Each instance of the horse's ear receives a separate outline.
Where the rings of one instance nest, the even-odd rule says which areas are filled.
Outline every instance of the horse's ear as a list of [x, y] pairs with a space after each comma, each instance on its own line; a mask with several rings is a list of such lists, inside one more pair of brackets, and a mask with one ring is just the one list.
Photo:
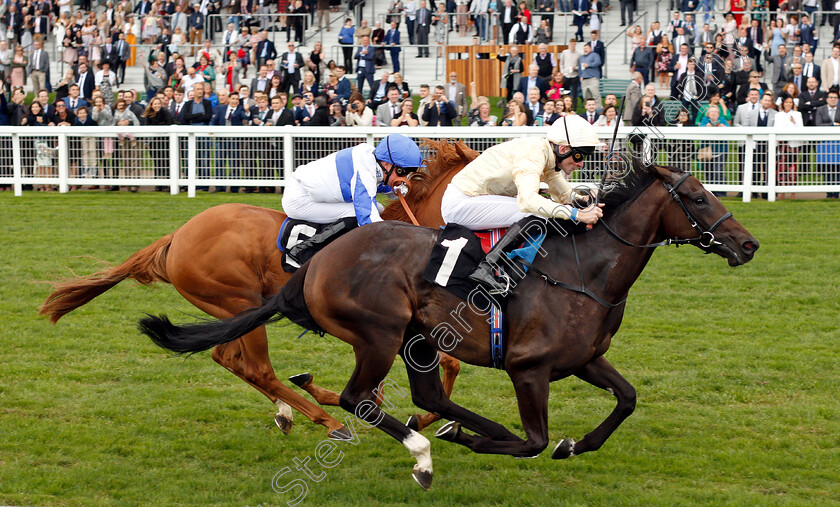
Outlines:
[[673, 169], [667, 166], [661, 166], [656, 164], [652, 164], [647, 167], [648, 172], [654, 175], [659, 179], [666, 182], [671, 182], [671, 180], [675, 178], [675, 173]]
[[462, 140], [458, 140], [454, 145], [455, 148], [462, 160], [466, 162], [469, 162], [475, 159], [479, 154], [479, 153], [465, 144]]

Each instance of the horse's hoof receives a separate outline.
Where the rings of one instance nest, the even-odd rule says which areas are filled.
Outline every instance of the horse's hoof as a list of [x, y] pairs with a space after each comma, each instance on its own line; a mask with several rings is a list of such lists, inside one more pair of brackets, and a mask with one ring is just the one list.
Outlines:
[[278, 413], [275, 417], [275, 422], [280, 430], [286, 435], [288, 435], [292, 429], [293, 423], [292, 419], [288, 419], [283, 415]]
[[447, 423], [443, 426], [435, 433], [435, 437], [445, 441], [454, 442], [460, 436], [461, 432], [461, 427], [460, 423], [453, 421]]
[[419, 418], [416, 414], [411, 416], [408, 420], [405, 425], [409, 428], [415, 431], [419, 431]]
[[429, 490], [430, 489], [433, 477], [433, 472], [421, 470], [416, 464], [413, 470], [412, 476], [417, 483], [425, 490]]
[[552, 454], [552, 459], [565, 459], [574, 456], [574, 451], [575, 441], [572, 439], [562, 439], [555, 448]]
[[313, 375], [307, 372], [303, 373], [289, 377], [289, 381], [297, 386], [302, 388], [313, 380]]
[[341, 426], [341, 427], [331, 431], [328, 433], [328, 437], [333, 440], [346, 441], [352, 440], [352, 435], [349, 431], [345, 426]]

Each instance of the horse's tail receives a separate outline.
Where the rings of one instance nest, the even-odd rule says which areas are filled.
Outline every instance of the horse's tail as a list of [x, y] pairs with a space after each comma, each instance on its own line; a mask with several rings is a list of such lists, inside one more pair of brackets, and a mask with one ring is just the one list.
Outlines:
[[173, 234], [169, 234], [137, 252], [125, 261], [117, 266], [89, 275], [60, 282], [53, 285], [54, 290], [39, 309], [39, 314], [49, 316], [51, 322], [55, 323], [63, 316], [73, 310], [85, 304], [127, 278], [131, 278], [142, 284], [149, 284], [159, 281], [170, 282], [165, 268], [167, 256], [172, 240]]
[[221, 344], [233, 341], [264, 324], [286, 318], [311, 330], [323, 332], [307, 309], [303, 294], [303, 284], [309, 264], [305, 263], [290, 279], [279, 293], [265, 300], [262, 306], [249, 309], [231, 318], [176, 327], [164, 314], [158, 317], [149, 315], [139, 322], [139, 329], [160, 347], [182, 354], [190, 354], [210, 349]]

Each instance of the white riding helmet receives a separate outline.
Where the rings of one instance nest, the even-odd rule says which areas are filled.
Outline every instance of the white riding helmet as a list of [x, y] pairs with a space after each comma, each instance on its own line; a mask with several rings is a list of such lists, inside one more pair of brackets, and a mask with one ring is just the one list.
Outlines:
[[587, 121], [579, 115], [568, 115], [557, 119], [548, 130], [547, 136], [547, 140], [555, 144], [565, 145], [569, 145], [573, 147], [589, 147], [602, 146], [606, 143], [601, 142], [597, 135], [594, 127]]
[[[575, 163], [580, 163], [593, 154], [596, 147], [604, 145], [598, 137], [593, 126], [583, 118], [577, 115], [563, 116], [555, 121], [549, 129], [546, 138], [552, 143], [552, 147], [555, 157], [556, 165], [555, 169], [559, 171], [561, 163], [567, 158], [571, 157]], [[568, 152], [561, 154], [559, 148], [562, 144], [571, 148]]]

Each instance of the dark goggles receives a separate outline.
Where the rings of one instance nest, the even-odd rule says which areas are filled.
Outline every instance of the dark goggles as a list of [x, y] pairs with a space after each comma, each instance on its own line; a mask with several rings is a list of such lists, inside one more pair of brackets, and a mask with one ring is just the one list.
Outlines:
[[590, 146], [586, 147], [571, 147], [571, 157], [575, 163], [579, 163], [584, 161], [589, 157], [593, 155], [595, 148], [594, 146]]

